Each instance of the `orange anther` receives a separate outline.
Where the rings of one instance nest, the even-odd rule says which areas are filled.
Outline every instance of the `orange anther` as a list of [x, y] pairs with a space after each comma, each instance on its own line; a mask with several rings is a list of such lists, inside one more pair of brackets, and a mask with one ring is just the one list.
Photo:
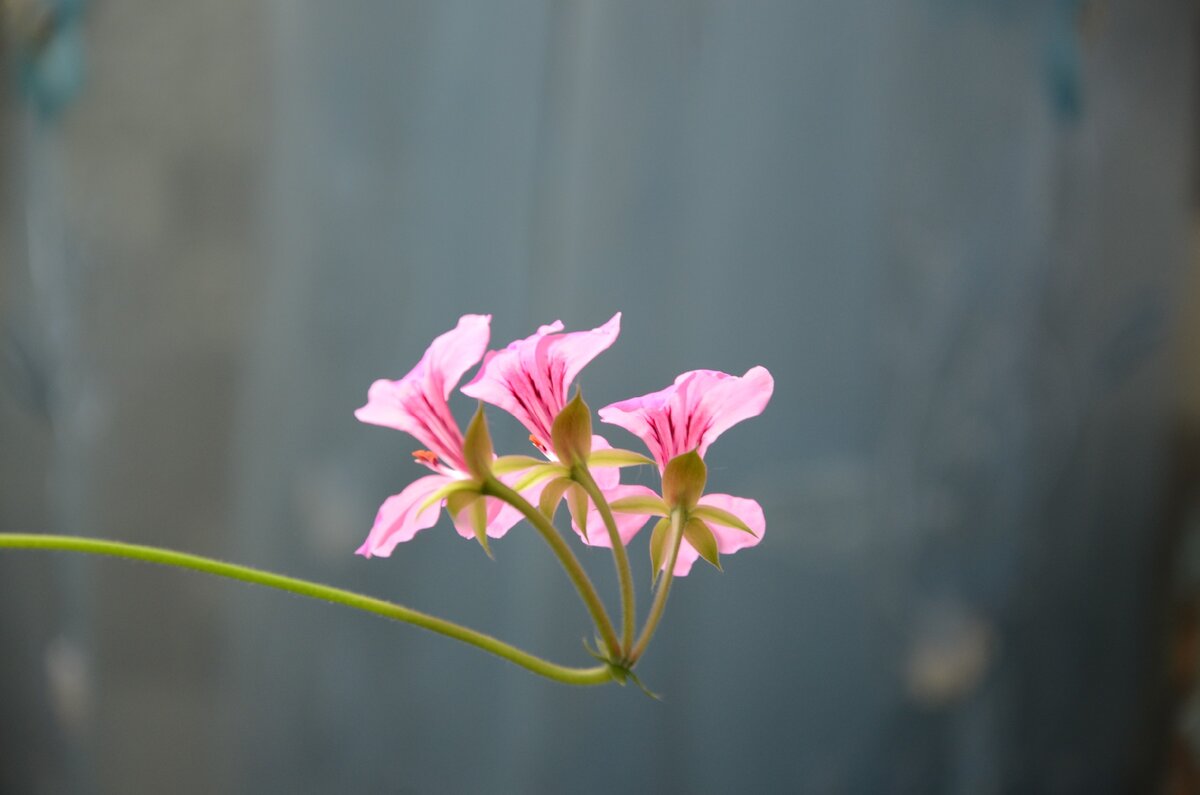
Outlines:
[[431, 466], [435, 465], [439, 461], [438, 456], [433, 452], [428, 450], [420, 449], [413, 452], [413, 456], [415, 460], [426, 465]]

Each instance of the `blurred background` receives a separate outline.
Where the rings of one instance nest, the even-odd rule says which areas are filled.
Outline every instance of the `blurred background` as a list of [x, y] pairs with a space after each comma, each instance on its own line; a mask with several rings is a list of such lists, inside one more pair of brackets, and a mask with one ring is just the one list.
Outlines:
[[[1200, 707], [1191, 690], [1200, 666], [1200, 278], [1197, 266], [1197, 5], [1189, 0], [1040, 0], [513, 2], [6, 0], [0, 12], [0, 531], [82, 534], [180, 548], [365, 591], [487, 630], [561, 662], [589, 663], [579, 644], [589, 624], [564, 575], [533, 533], [516, 529], [486, 557], [442, 524], [381, 560], [354, 557], [381, 501], [418, 475], [410, 438], [353, 420], [373, 378], [401, 376], [462, 312], [491, 312], [497, 346], [560, 316], [569, 328], [590, 328], [623, 310], [623, 335], [581, 378], [593, 407], [662, 387], [684, 369], [773, 370], [777, 392], [765, 415], [726, 434], [709, 454], [713, 488], [760, 499], [769, 521], [764, 543], [681, 581], [641, 674], [662, 704], [631, 688], [567, 689], [438, 636], [271, 591], [143, 565], [39, 552], [0, 553], [0, 793], [1200, 792]], [[581, 550], [607, 596], [616, 596], [607, 552]], [[523, 430], [493, 411], [497, 443], [523, 452]], [[644, 606], [649, 567], [644, 534], [631, 548]]]

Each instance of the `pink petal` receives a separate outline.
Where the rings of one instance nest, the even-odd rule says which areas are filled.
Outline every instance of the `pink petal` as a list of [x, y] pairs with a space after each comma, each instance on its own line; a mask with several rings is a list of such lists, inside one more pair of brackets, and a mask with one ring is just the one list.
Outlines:
[[717, 541], [718, 549], [721, 554], [731, 554], [741, 549], [755, 546], [761, 541], [765, 531], [765, 518], [760, 504], [755, 500], [736, 497], [725, 494], [715, 493], [704, 495], [699, 501], [699, 505], [708, 505], [731, 513], [739, 518], [754, 531], [754, 536], [740, 529], [727, 527], [712, 521], [706, 521]]
[[376, 380], [369, 390], [367, 404], [356, 411], [355, 416], [362, 422], [389, 427], [408, 433], [439, 456], [444, 462], [459, 470], [466, 468], [462, 458], [462, 435], [448, 407], [447, 397], [467, 369], [479, 361], [488, 343], [490, 315], [463, 315], [455, 328], [437, 337], [414, 368], [400, 380]]
[[[760, 505], [754, 500], [716, 493], [703, 495], [698, 504], [712, 506], [729, 512], [737, 516], [753, 530], [755, 535], [750, 534], [736, 528], [730, 528], [712, 521], [706, 521], [716, 540], [719, 552], [723, 555], [731, 554], [737, 550], [757, 545], [761, 540], [765, 531], [765, 518]], [[686, 576], [700, 555], [685, 538], [681, 543], [674, 572], [676, 577]]]
[[420, 505], [432, 494], [453, 480], [449, 477], [438, 475], [427, 475], [413, 482], [400, 493], [390, 497], [381, 505], [369, 536], [355, 553], [368, 558], [375, 556], [388, 557], [398, 543], [411, 540], [418, 531], [431, 527], [436, 523], [440, 510], [439, 502], [419, 512]]
[[505, 349], [488, 352], [475, 378], [461, 389], [464, 394], [500, 408], [514, 416], [545, 444], [550, 444], [550, 428], [554, 417], [561, 408], [561, 401], [556, 406], [551, 400], [552, 396], [539, 390], [534, 373], [523, 366], [522, 353], [523, 348], [536, 348], [537, 342], [551, 332], [562, 328], [562, 323], [557, 321], [549, 326], [543, 326], [535, 335], [509, 344]]
[[696, 371], [705, 374], [693, 382], [689, 395], [691, 405], [687, 407], [691, 413], [705, 420], [703, 430], [691, 432], [685, 444], [687, 448], [698, 447], [700, 455], [704, 455], [709, 445], [726, 430], [744, 420], [758, 415], [762, 412], [772, 396], [774, 383], [772, 375], [764, 367], [755, 366], [740, 378], [713, 371]]
[[[515, 508], [495, 498], [487, 497], [488, 519], [486, 534], [493, 539], [503, 537], [511, 528], [524, 519], [523, 514]], [[474, 530], [469, 517], [464, 510], [460, 517], [454, 517], [455, 528], [462, 537], [470, 539], [474, 538]], [[533, 506], [537, 506], [542, 491], [546, 484], [542, 482], [527, 488], [520, 495]], [[511, 486], [526, 473], [517, 472], [503, 475], [498, 478], [507, 485]]]
[[562, 362], [563, 370], [559, 386], [564, 400], [568, 397], [567, 391], [581, 370], [598, 355], [611, 346], [619, 335], [620, 327], [621, 313], [617, 311], [611, 319], [601, 326], [591, 330], [555, 335], [546, 347], [545, 356], [550, 360]]
[[712, 442], [732, 425], [762, 412], [773, 391], [773, 378], [764, 367], [753, 367], [742, 378], [717, 371], [700, 370], [683, 373], [666, 389], [609, 405], [598, 411], [603, 421], [623, 427], [642, 439], [661, 467], [671, 458], [696, 448], [703, 457]]
[[[587, 524], [588, 534], [584, 537], [574, 516], [572, 516], [572, 528], [586, 544], [598, 547], [611, 548], [611, 540], [607, 529], [599, 512], [593, 503], [589, 501]], [[652, 517], [644, 515], [613, 512], [614, 518], [621, 541], [625, 546], [641, 530]], [[645, 486], [631, 485], [617, 485], [610, 488], [601, 488], [606, 500], [611, 503], [615, 500], [631, 496], [658, 496], [655, 492]]]
[[480, 361], [486, 350], [490, 335], [490, 325], [491, 315], [468, 314], [461, 317], [455, 329], [442, 334], [432, 342], [424, 357], [430, 379], [440, 388], [443, 399], [447, 399], [466, 371]]
[[[499, 538], [505, 535], [512, 526], [522, 518], [520, 513], [511, 508], [501, 501], [492, 497], [485, 497], [488, 518], [485, 534], [491, 538]], [[459, 535], [467, 539], [475, 539], [474, 529], [469, 514], [469, 510], [463, 510], [459, 515], [453, 518], [455, 528]]]
[[642, 440], [661, 467], [671, 457], [650, 423], [650, 418], [661, 412], [667, 401], [677, 388], [673, 385], [662, 390], [611, 404], [598, 410], [599, 417], [604, 422], [622, 427]]
[[570, 386], [584, 366], [612, 344], [619, 333], [620, 312], [602, 326], [588, 331], [560, 333], [563, 327], [561, 321], [543, 326], [534, 335], [511, 343], [504, 349], [488, 353], [477, 376], [462, 389], [463, 393], [501, 408], [514, 416], [544, 443], [549, 443], [553, 420], [566, 403]]
[[[589, 470], [600, 489], [604, 491], [618, 485], [620, 480], [620, 467], [596, 467]], [[613, 447], [605, 438], [598, 435], [592, 435], [592, 451], [609, 450]]]

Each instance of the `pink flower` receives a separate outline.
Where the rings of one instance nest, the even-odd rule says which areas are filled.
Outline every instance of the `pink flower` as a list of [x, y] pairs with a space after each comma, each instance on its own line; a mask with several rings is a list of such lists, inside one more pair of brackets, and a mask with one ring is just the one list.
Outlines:
[[531, 433], [531, 441], [545, 453], [550, 452], [552, 422], [567, 403], [570, 386], [583, 367], [611, 345], [619, 334], [621, 313], [617, 312], [606, 324], [589, 331], [562, 333], [563, 324], [559, 321], [543, 326], [532, 336], [515, 341], [502, 350], [488, 352], [476, 377], [460, 390], [465, 394], [501, 408], [516, 417]]
[[[454, 483], [469, 480], [463, 454], [463, 436], [448, 407], [447, 399], [466, 371], [480, 360], [486, 348], [490, 332], [490, 315], [463, 315], [454, 329], [437, 337], [414, 368], [399, 381], [378, 380], [370, 386], [367, 404], [356, 411], [355, 416], [362, 422], [401, 430], [414, 437], [427, 448], [414, 451], [414, 459], [436, 473], [420, 478], [382, 504], [369, 535], [357, 552], [365, 557], [388, 556], [399, 542], [411, 540], [418, 531], [431, 527], [436, 523], [444, 499], [425, 504], [436, 492]], [[493, 498], [487, 498], [487, 536], [502, 537], [520, 518], [517, 512]], [[453, 517], [458, 533], [467, 539], [475, 537], [464, 510], [462, 517]]]
[[[703, 457], [709, 445], [730, 427], [763, 411], [773, 392], [773, 378], [764, 367], [753, 367], [742, 377], [711, 370], [690, 371], [679, 376], [672, 385], [660, 391], [612, 404], [599, 410], [601, 420], [624, 428], [642, 439], [662, 470], [674, 456], [695, 450]], [[709, 521], [720, 554], [727, 554], [759, 543], [765, 530], [765, 520], [758, 502], [723, 494], [705, 494], [698, 504], [731, 513], [753, 530], [755, 534]], [[699, 554], [685, 538], [681, 544], [674, 572], [676, 576], [686, 575]], [[631, 490], [627, 496], [658, 496], [643, 487], [622, 487]]]
[[[551, 461], [558, 462], [558, 457], [552, 448], [552, 427], [555, 419], [567, 403], [571, 385], [583, 368], [613, 343], [619, 334], [621, 313], [617, 313], [602, 326], [586, 331], [562, 333], [563, 325], [559, 320], [543, 326], [533, 335], [510, 343], [506, 348], [488, 353], [474, 379], [461, 389], [463, 393], [505, 410], [518, 419], [530, 432], [530, 441]], [[619, 470], [615, 467], [596, 467], [592, 473], [599, 488], [606, 493], [619, 483]], [[591, 530], [602, 526], [598, 518], [588, 522], [589, 533], [584, 536], [572, 509], [574, 530], [587, 542], [608, 546], [607, 532]], [[619, 522], [620, 535], [636, 533], [640, 526], [628, 531], [634, 517], [622, 517]], [[592, 450], [611, 449], [611, 445], [600, 436], [592, 436]], [[541, 490], [540, 484], [523, 492], [527, 499], [536, 500]]]

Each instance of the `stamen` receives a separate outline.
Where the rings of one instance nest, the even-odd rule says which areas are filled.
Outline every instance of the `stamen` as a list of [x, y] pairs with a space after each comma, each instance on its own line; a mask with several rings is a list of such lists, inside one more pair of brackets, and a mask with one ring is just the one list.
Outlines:
[[440, 458], [433, 451], [422, 449], [420, 449], [413, 452], [413, 456], [416, 461], [431, 467], [437, 464]]
[[529, 439], [532, 444], [544, 454], [548, 452], [547, 446], [542, 442], [540, 438], [533, 434], [530, 434]]

